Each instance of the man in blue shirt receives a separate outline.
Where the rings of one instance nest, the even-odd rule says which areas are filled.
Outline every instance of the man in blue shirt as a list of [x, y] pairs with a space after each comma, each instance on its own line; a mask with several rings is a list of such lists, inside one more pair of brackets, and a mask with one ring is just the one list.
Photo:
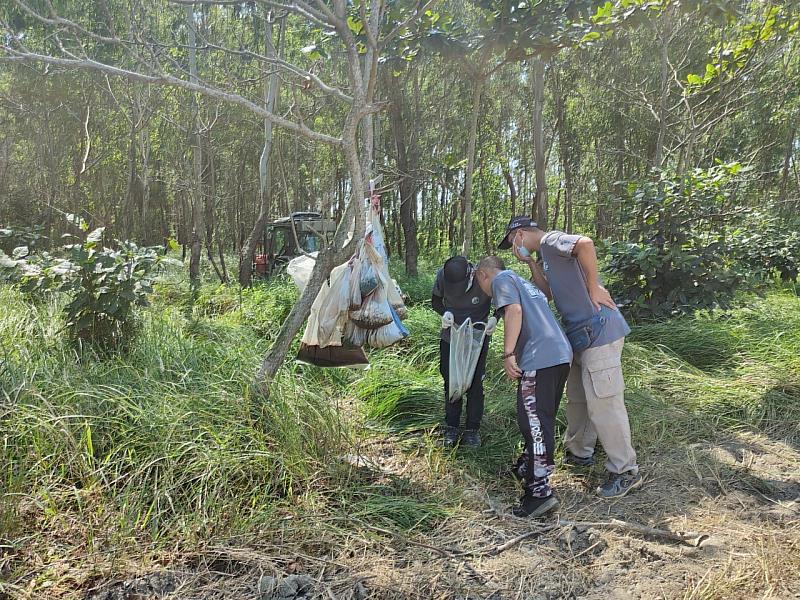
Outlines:
[[555, 418], [570, 368], [572, 353], [568, 340], [558, 324], [543, 293], [534, 285], [513, 272], [505, 269], [503, 262], [495, 256], [488, 256], [479, 263], [476, 278], [481, 288], [491, 299], [504, 320], [504, 369], [508, 376], [519, 381], [517, 397], [517, 421], [525, 442], [525, 451], [516, 472], [522, 477], [525, 492], [519, 506], [513, 509], [514, 515], [524, 517], [538, 517], [558, 507], [559, 503], [553, 494], [549, 484], [549, 476], [554, 471], [555, 437]]
[[[590, 238], [557, 231], [544, 232], [528, 217], [512, 217], [498, 248], [511, 248], [518, 259], [528, 264], [534, 282], [556, 305], [574, 352], [574, 360], [567, 384], [567, 431], [564, 439], [566, 464], [576, 466], [591, 466], [594, 462], [593, 454], [598, 438], [606, 453], [609, 477], [597, 490], [598, 495], [607, 499], [621, 497], [642, 484], [631, 439], [630, 425], [624, 401], [624, 384], [621, 365], [621, 355], [625, 336], [631, 331], [607, 290], [601, 284], [594, 245]], [[532, 251], [539, 251], [542, 258], [541, 266], [530, 257]]]

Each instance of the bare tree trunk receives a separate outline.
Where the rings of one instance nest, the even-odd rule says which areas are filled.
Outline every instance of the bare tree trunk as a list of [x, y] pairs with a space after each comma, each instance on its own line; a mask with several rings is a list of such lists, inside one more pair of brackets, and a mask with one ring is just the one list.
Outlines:
[[511, 176], [510, 168], [504, 166], [503, 171], [503, 175], [505, 179], [509, 189], [510, 200], [511, 210], [512, 216], [516, 214], [517, 192], [512, 175]]
[[[556, 116], [555, 126], [559, 141], [559, 156], [563, 178], [564, 206], [564, 227], [567, 232], [571, 232], [571, 226], [573, 187], [573, 176], [572, 167], [573, 163], [572, 152], [573, 145], [569, 130], [568, 118], [566, 106], [566, 92], [561, 82], [560, 72], [554, 68], [552, 75], [553, 98]], [[558, 227], [558, 200], [553, 225]], [[561, 192], [561, 187], [559, 187], [559, 195]]]
[[[200, 264], [202, 244], [201, 238], [203, 231], [203, 189], [202, 176], [203, 170], [202, 139], [199, 120], [199, 104], [196, 94], [191, 94], [191, 103], [193, 142], [193, 172], [191, 213], [192, 215], [190, 267], [190, 280], [194, 286], [200, 282]], [[190, 80], [194, 85], [198, 83], [196, 52], [196, 28], [193, 5], [186, 5], [186, 16], [188, 32]]]
[[417, 226], [415, 216], [415, 209], [417, 190], [417, 183], [416, 176], [417, 162], [416, 147], [409, 152], [406, 142], [406, 127], [403, 116], [403, 109], [405, 105], [404, 93], [399, 82], [388, 69], [386, 75], [387, 89], [391, 103], [390, 110], [390, 121], [397, 153], [397, 166], [400, 173], [400, 204], [399, 215], [404, 236], [405, 256], [405, 268], [407, 273], [412, 276], [417, 276], [418, 253]]
[[796, 130], [796, 127], [792, 126], [789, 133], [787, 146], [782, 169], [781, 181], [779, 190], [779, 201], [785, 201], [787, 195], [789, 175], [790, 167], [794, 150]]
[[653, 163], [654, 168], [659, 170], [663, 167], [664, 159], [664, 147], [667, 125], [667, 105], [669, 94], [669, 72], [670, 68], [669, 64], [668, 47], [668, 29], [671, 23], [671, 16], [669, 8], [665, 12], [659, 37], [660, 43], [660, 90], [658, 127], [659, 126], [654, 154]]
[[[264, 144], [259, 163], [259, 188], [260, 200], [258, 216], [249, 234], [242, 247], [239, 258], [239, 282], [242, 287], [249, 287], [252, 283], [252, 256], [269, 217], [269, 202], [271, 198], [271, 166], [270, 159], [272, 151], [273, 137], [273, 123], [265, 118], [264, 123]], [[265, 82], [264, 95], [264, 103], [267, 110], [272, 113], [275, 109], [279, 88], [279, 79], [275, 70]], [[273, 40], [273, 24], [268, 18], [265, 31], [266, 56], [273, 59], [278, 55]], [[280, 20], [279, 37], [280, 55], [283, 55], [285, 18]]]
[[548, 229], [548, 200], [547, 196], [543, 114], [544, 106], [545, 62], [536, 57], [532, 61], [531, 78], [534, 97], [533, 116], [534, 166], [536, 181], [535, 212], [534, 216], [540, 228]]
[[485, 76], [480, 72], [473, 82], [472, 109], [467, 150], [467, 164], [465, 176], [465, 184], [462, 208], [463, 227], [464, 235], [462, 250], [464, 256], [469, 257], [472, 250], [473, 239], [472, 204], [473, 175], [475, 164], [475, 152], [477, 136], [477, 131], [482, 94], [485, 83]]

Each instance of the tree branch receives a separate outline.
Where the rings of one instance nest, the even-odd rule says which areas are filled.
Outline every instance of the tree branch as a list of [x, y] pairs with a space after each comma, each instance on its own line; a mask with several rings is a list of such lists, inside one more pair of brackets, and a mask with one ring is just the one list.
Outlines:
[[0, 56], [0, 63], [21, 63], [38, 62], [62, 67], [96, 71], [151, 85], [155, 85], [177, 87], [232, 104], [236, 104], [259, 116], [272, 122], [278, 126], [296, 133], [311, 140], [324, 143], [338, 147], [342, 145], [342, 139], [312, 130], [305, 125], [299, 124], [272, 113], [240, 95], [224, 91], [210, 86], [197, 84], [163, 73], [156, 75], [148, 75], [116, 67], [90, 59], [65, 59], [29, 52], [19, 52], [7, 47], [0, 48], [11, 56]]

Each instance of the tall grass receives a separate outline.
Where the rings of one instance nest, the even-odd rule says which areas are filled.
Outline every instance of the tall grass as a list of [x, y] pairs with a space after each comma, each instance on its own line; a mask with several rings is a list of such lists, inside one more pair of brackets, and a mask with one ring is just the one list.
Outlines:
[[[114, 536], [135, 536], [160, 541], [268, 530], [288, 514], [345, 515], [383, 527], [429, 527], [459, 505], [458, 496], [430, 481], [380, 483], [356, 475], [341, 455], [358, 452], [363, 438], [379, 430], [419, 431], [431, 428], [442, 419], [443, 395], [438, 366], [439, 319], [426, 304], [435, 269], [426, 267], [420, 279], [400, 281], [411, 298], [407, 322], [412, 337], [389, 349], [371, 352], [372, 370], [364, 374], [340, 370], [327, 371], [288, 362], [275, 381], [269, 402], [251, 393], [252, 374], [298, 295], [285, 279], [248, 290], [206, 283], [193, 301], [185, 282], [171, 274], [158, 285], [153, 306], [141, 312], [139, 334], [127, 354], [107, 358], [79, 352], [62, 341], [59, 298], [33, 303], [8, 286], [0, 289], [0, 537], [12, 540], [54, 528], [63, 515], [98, 524]], [[800, 417], [800, 299], [790, 292], [775, 292], [764, 298], [752, 298], [746, 308], [636, 326], [624, 353], [629, 405], [636, 439], [655, 443], [665, 434], [691, 440], [728, 427], [757, 427], [797, 442]], [[489, 353], [483, 450], [466, 455], [426, 446], [439, 462], [494, 480], [499, 466], [515, 455], [519, 437], [514, 419], [514, 387], [502, 374], [499, 357], [502, 334], [498, 331]], [[371, 428], [361, 428], [363, 416]]]

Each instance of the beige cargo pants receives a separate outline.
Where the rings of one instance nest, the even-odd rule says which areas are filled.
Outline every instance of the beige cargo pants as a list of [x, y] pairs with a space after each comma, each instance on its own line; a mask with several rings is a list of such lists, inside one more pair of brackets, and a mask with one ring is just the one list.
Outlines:
[[564, 441], [565, 448], [577, 457], [587, 457], [593, 454], [598, 438], [608, 458], [606, 465], [607, 470], [613, 473], [622, 473], [628, 471], [638, 472], [635, 452], [632, 446], [629, 420], [624, 401], [624, 383], [621, 365], [621, 356], [624, 338], [609, 344], [575, 353], [567, 384], [567, 397], [566, 414], [568, 423]]

